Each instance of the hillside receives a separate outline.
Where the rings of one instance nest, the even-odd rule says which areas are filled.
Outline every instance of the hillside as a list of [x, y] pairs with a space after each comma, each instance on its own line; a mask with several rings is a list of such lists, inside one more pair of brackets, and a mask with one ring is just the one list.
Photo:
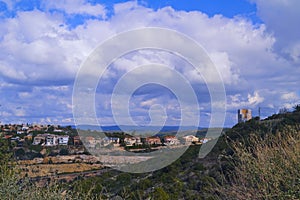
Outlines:
[[[66, 183], [62, 180], [46, 189], [33, 187], [28, 184], [23, 185], [18, 181], [9, 181], [1, 179], [1, 188], [14, 188], [14, 194], [9, 194], [10, 190], [2, 190], [0, 198], [6, 200], [8, 196], [23, 195], [25, 199], [32, 199], [32, 195], [40, 193], [55, 195], [60, 199], [109, 199], [120, 197], [124, 199], [245, 199], [300, 199], [300, 177], [299, 173], [300, 165], [300, 110], [297, 106], [294, 111], [271, 116], [265, 120], [253, 119], [245, 123], [237, 124], [220, 137], [212, 152], [205, 159], [198, 159], [200, 145], [191, 146], [177, 161], [162, 169], [151, 173], [137, 174], [124, 173], [113, 170], [107, 170], [99, 176], [89, 177], [79, 176], [75, 182]], [[35, 190], [29, 194], [19, 191], [21, 187], [27, 187], [26, 191]], [[5, 174], [8, 169], [2, 167], [0, 172]]]

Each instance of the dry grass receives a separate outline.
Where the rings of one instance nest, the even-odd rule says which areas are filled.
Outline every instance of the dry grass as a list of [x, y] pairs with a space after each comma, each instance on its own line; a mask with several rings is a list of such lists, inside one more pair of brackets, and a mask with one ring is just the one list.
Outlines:
[[97, 170], [102, 168], [102, 164], [97, 164], [77, 163], [72, 163], [68, 164], [47, 164], [27, 165], [29, 166], [23, 165], [19, 165], [17, 166], [20, 170], [23, 177], [26, 173], [28, 177], [48, 176], [53, 175], [57, 175], [67, 173], [72, 173], [88, 171], [93, 170]]
[[[100, 193], [96, 195], [92, 195], [91, 192], [84, 193], [80, 190], [75, 191], [67, 190], [60, 185], [60, 184], [55, 182], [50, 185], [46, 185], [45, 187], [39, 187], [35, 184], [30, 182], [28, 178], [22, 177], [15, 166], [10, 165], [6, 163], [1, 163], [0, 168], [0, 200], [12, 200], [16, 199], [33, 200], [42, 200], [46, 199], [51, 200], [81, 200], [100, 199], [98, 200], [104, 199], [100, 196], [103, 195]], [[89, 189], [92, 190], [93, 188]]]
[[220, 191], [226, 199], [277, 199], [300, 199], [300, 137], [299, 126], [287, 127], [281, 132], [274, 135], [268, 135], [263, 139], [256, 135], [251, 135], [247, 146], [238, 142], [233, 143], [234, 157], [230, 160], [234, 167], [233, 171], [226, 180]]

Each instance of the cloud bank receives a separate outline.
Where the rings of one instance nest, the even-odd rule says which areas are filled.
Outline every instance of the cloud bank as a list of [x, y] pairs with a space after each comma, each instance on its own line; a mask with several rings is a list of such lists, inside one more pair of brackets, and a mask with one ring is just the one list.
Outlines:
[[[264, 116], [277, 112], [283, 106], [290, 108], [299, 102], [300, 52], [300, 30], [297, 25], [299, 18], [300, 8], [298, 1], [272, 1], [252, 0], [257, 6], [257, 14], [264, 23], [256, 24], [249, 19], [239, 16], [232, 18], [226, 18], [220, 14], [210, 17], [200, 11], [189, 11], [175, 10], [171, 7], [166, 7], [155, 10], [131, 1], [114, 5], [113, 15], [108, 16], [105, 5], [90, 3], [84, 0], [68, 1], [44, 1], [30, 10], [17, 10], [13, 16], [2, 17], [0, 21], [0, 83], [1, 103], [0, 111], [3, 123], [8, 122], [24, 122], [72, 124], [72, 95], [73, 83], [81, 64], [98, 45], [108, 38], [118, 33], [132, 29], [143, 27], [160, 27], [174, 29], [187, 35], [202, 45], [218, 69], [224, 81], [227, 94], [227, 113], [226, 126], [233, 125], [236, 121], [236, 110], [243, 107], [252, 108], [255, 115], [260, 105]], [[117, 59], [102, 81], [104, 85], [101, 90], [97, 90], [99, 116], [107, 125], [112, 123], [110, 108], [110, 97], [109, 93], [119, 77], [136, 66], [150, 62], [161, 63], [177, 69], [190, 81], [198, 95], [201, 113], [201, 125], [207, 126], [210, 110], [209, 95], [202, 78], [184, 61], [169, 53], [156, 51], [138, 51]], [[149, 120], [148, 111], [154, 104], [163, 105], [169, 115], [168, 124], [173, 125], [178, 123], [180, 109], [189, 109], [193, 120], [193, 110], [195, 105], [188, 105], [184, 108], [179, 108], [178, 103], [172, 94], [156, 86], [149, 86], [137, 92], [132, 100], [131, 113], [137, 123], [143, 124]], [[14, 9], [14, 2], [5, 1], [8, 9]], [[169, 78], [167, 73], [157, 72], [163, 77]], [[151, 75], [151, 72], [145, 72], [144, 76]], [[76, 17], [78, 23], [73, 23]], [[275, 10], [281, 13], [276, 15]]]

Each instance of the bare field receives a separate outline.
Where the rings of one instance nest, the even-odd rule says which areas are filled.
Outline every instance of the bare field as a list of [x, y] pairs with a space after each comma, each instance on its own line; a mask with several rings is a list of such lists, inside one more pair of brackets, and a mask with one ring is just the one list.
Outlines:
[[21, 170], [21, 174], [32, 178], [35, 177], [39, 177], [55, 175], [63, 174], [68, 173], [74, 173], [88, 171], [101, 169], [103, 168], [101, 164], [97, 164], [77, 163], [70, 163], [66, 164], [45, 164], [25, 165], [18, 165], [19, 169]]
[[104, 167], [103, 162], [106, 165], [112, 165], [126, 163], [138, 163], [146, 160], [152, 157], [134, 156], [105, 156], [97, 157], [89, 155], [71, 155], [69, 156], [60, 156], [41, 158], [36, 158], [32, 160], [26, 160], [18, 161], [17, 165], [20, 170], [22, 175], [27, 176], [32, 178], [37, 177], [43, 177], [64, 174], [68, 174], [103, 169]]

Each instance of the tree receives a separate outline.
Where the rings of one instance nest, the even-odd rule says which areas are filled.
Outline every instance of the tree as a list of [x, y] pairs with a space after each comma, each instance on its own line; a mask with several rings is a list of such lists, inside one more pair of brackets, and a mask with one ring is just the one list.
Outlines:
[[59, 155], [68, 155], [69, 153], [68, 149], [63, 149], [65, 148], [61, 149], [59, 152]]
[[299, 104], [295, 106], [294, 107], [294, 112], [300, 112], [300, 104]]
[[15, 155], [17, 158], [21, 158], [21, 157], [25, 156], [25, 152], [23, 148], [20, 148], [15, 151]]
[[288, 113], [288, 109], [284, 107], [285, 108], [281, 108], [279, 111], [279, 114], [284, 114]]

